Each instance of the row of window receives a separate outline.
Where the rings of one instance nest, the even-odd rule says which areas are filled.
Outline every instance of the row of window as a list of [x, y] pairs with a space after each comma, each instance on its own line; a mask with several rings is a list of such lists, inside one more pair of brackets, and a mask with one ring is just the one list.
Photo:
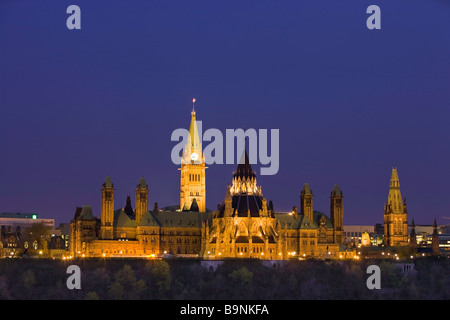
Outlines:
[[[301, 235], [302, 238], [306, 238], [308, 237], [312, 238], [316, 237], [316, 233], [309, 233], [303, 232]], [[285, 236], [290, 237], [292, 237], [297, 238], [297, 234], [295, 233], [289, 233], [285, 234]]]
[[[161, 231], [161, 236], [167, 235], [169, 236], [175, 235], [180, 236], [200, 236], [200, 233], [196, 232], [192, 232], [186, 231], [184, 233], [181, 231], [176, 232], [170, 231], [169, 230], [166, 235], [166, 232], [165, 231]], [[144, 230], [143, 234], [155, 235], [159, 234], [154, 230], [153, 229], [150, 233], [146, 230]], [[121, 233], [120, 234], [120, 238], [127, 238], [127, 233], [123, 232]]]
[[362, 236], [362, 232], [344, 232], [344, 236], [353, 237], [360, 237]]
[[[198, 243], [198, 239], [196, 238], [195, 237], [192, 241], [193, 244], [197, 244]], [[168, 243], [174, 243], [174, 239], [172, 238], [168, 238]], [[182, 243], [182, 239], [181, 238], [177, 238], [176, 241], [176, 243]], [[162, 237], [161, 238], [161, 243], [165, 243], [166, 241], [166, 239]], [[189, 239], [185, 239], [185, 243], [189, 243], [190, 242]], [[156, 241], [152, 241], [150, 242], [154, 242]], [[153, 238], [152, 240], [154, 240]]]
[[200, 174], [189, 174], [189, 181], [200, 181]]

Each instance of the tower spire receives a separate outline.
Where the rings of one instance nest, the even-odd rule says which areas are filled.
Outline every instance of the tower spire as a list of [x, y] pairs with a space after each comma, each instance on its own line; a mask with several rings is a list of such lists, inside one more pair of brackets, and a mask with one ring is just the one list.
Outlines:
[[400, 189], [400, 185], [398, 173], [396, 168], [394, 168], [393, 167], [390, 181], [390, 185], [388, 197], [388, 205], [390, 205], [394, 213], [403, 213], [404, 209], [404, 205], [401, 194]]
[[408, 243], [407, 224], [407, 215], [406, 202], [403, 202], [400, 190], [399, 176], [398, 175], [397, 168], [393, 167], [390, 181], [388, 199], [387, 203], [385, 204], [384, 221], [384, 242], [386, 246], [405, 245]]
[[[193, 97], [193, 109], [191, 113], [191, 120], [189, 129], [189, 133], [184, 153], [183, 160], [188, 163], [192, 160], [196, 161], [201, 160], [202, 156], [202, 147], [198, 128], [196, 119], [195, 104], [196, 99]], [[195, 152], [195, 156], [193, 158], [192, 156]]]
[[195, 107], [196, 98], [193, 98], [193, 108], [191, 114], [191, 120], [187, 140], [185, 145], [181, 162], [180, 205], [180, 210], [184, 211], [189, 209], [192, 205], [194, 198], [197, 207], [200, 212], [205, 212], [206, 208], [206, 203], [205, 199], [206, 195], [205, 174], [205, 161], [200, 137], [201, 129], [201, 122], [200, 120], [197, 127]]

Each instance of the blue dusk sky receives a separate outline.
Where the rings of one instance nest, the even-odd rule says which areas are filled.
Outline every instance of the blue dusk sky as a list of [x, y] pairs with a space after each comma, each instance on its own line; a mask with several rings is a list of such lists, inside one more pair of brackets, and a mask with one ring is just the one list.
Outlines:
[[[314, 209], [329, 213], [329, 196], [336, 182], [344, 192], [344, 225], [383, 223], [383, 205], [387, 198], [392, 167], [397, 167], [403, 196], [407, 199], [409, 223], [414, 217], [416, 224], [450, 223], [450, 207], [450, 2], [445, 0], [332, 0], [301, 1], [279, 0], [130, 1], [0, 0], [0, 212], [38, 212], [41, 218], [54, 218], [57, 224], [71, 221], [77, 206], [91, 205], [96, 216], [100, 215], [102, 183], [109, 174], [115, 186], [115, 208], [124, 207], [127, 194], [134, 200], [135, 187], [143, 175], [149, 185], [150, 209], [156, 201], [160, 207], [179, 204], [179, 167], [171, 162], [172, 132], [178, 128], [188, 128], [193, 97], [197, 98], [196, 111], [205, 128], [230, 129], [247, 128], [280, 130], [279, 172], [275, 175], [261, 177], [258, 165], [254, 165], [265, 198], [273, 201], [275, 211], [288, 211], [299, 204], [299, 194], [306, 181], [314, 192]], [[211, 165], [207, 170], [207, 208], [214, 209], [222, 201], [236, 165]], [[381, 7], [381, 30], [368, 30], [366, 8], [373, 3]], [[81, 30], [68, 30], [66, 8], [73, 3], [81, 8]]]

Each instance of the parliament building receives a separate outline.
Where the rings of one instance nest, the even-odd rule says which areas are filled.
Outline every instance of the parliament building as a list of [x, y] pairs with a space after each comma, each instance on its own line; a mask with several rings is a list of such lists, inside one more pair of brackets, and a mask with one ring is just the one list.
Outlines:
[[314, 210], [313, 203], [314, 196], [309, 184], [305, 183], [300, 193], [300, 203], [289, 212], [276, 212], [271, 201], [267, 201], [257, 183], [257, 178], [249, 162], [247, 153], [243, 151], [242, 160], [233, 174], [231, 183], [224, 192], [225, 196], [224, 201], [213, 211], [206, 209], [206, 169], [204, 155], [196, 123], [196, 112], [192, 110], [188, 139], [182, 155], [180, 173], [180, 205], [158, 209], [156, 203], [152, 210], [149, 209], [149, 187], [142, 176], [136, 186], [134, 210], [129, 196], [124, 208], [114, 208], [114, 185], [109, 175], [104, 181], [101, 192], [101, 212], [99, 218], [95, 217], [90, 206], [84, 206], [76, 209], [75, 215], [70, 224], [71, 228], [70, 255], [76, 257], [152, 257], [169, 256], [208, 259], [241, 258], [253, 258], [269, 260], [284, 260], [292, 258], [325, 258], [336, 259], [344, 257], [348, 252], [343, 244], [343, 193], [336, 184], [330, 193], [330, 209], [329, 216]]

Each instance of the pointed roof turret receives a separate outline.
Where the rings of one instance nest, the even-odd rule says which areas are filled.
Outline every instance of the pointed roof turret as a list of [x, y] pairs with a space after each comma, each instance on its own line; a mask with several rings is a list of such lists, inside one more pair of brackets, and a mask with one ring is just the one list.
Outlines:
[[126, 202], [126, 206], [125, 206], [124, 210], [127, 215], [131, 217], [134, 216], [134, 212], [131, 204], [131, 200], [130, 196], [127, 196]]
[[192, 204], [189, 211], [194, 212], [199, 212], [199, 208], [196, 200], [195, 197], [192, 202]]
[[183, 206], [182, 211], [185, 212], [189, 211], [189, 207], [186, 201]]
[[231, 186], [229, 185], [228, 184], [227, 189], [225, 199], [226, 202], [227, 200], [230, 201], [232, 200], [231, 191]]
[[92, 208], [88, 205], [83, 205], [83, 206], [80, 213], [79, 218], [83, 220], [90, 220], [94, 219], [93, 212], [92, 213]]
[[333, 196], [342, 196], [342, 192], [338, 185], [336, 183], [331, 194]]
[[390, 187], [398, 187], [399, 189], [400, 185], [399, 180], [398, 173], [396, 168], [392, 168], [392, 172], [390, 182]]
[[247, 178], [251, 178], [256, 177], [256, 174], [252, 169], [248, 156], [246, 149], [244, 149], [243, 154], [242, 152], [241, 157], [237, 168], [233, 175], [233, 177]]
[[412, 222], [410, 234], [410, 238], [409, 243], [411, 247], [416, 248], [417, 248], [417, 241], [415, 229], [415, 223], [413, 218], [412, 221]]
[[141, 177], [139, 181], [138, 187], [143, 188], [147, 188], [148, 186], [145, 181], [144, 177]]
[[108, 188], [112, 188], [113, 186], [110, 176], [107, 176], [103, 185], [103, 186]]
[[400, 186], [398, 173], [396, 168], [393, 168], [392, 171], [390, 182], [389, 192], [388, 197], [388, 202], [387, 200], [388, 207], [392, 212], [393, 213], [404, 213], [404, 205], [401, 194], [400, 190]]
[[413, 218], [412, 220], [411, 229], [410, 233], [411, 237], [416, 235], [415, 230], [415, 223]]
[[301, 194], [308, 195], [312, 195], [312, 190], [310, 188], [308, 183], [305, 183], [304, 186], [303, 191], [302, 189]]
[[439, 255], [440, 248], [439, 247], [439, 236], [437, 228], [437, 222], [435, 217], [433, 225], [432, 242], [432, 247], [433, 255]]

